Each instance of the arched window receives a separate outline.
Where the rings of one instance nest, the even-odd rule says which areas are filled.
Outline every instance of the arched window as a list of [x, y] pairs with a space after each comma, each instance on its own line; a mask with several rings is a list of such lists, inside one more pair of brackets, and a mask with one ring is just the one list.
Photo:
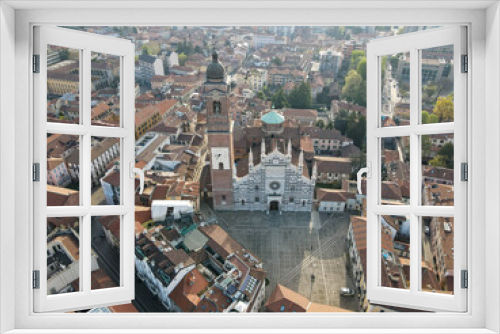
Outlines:
[[304, 199], [302, 202], [302, 206], [305, 206], [306, 205], [306, 201]]
[[285, 310], [285, 306], [283, 305], [281, 305], [280, 310], [280, 312], [284, 312]]
[[213, 110], [214, 114], [219, 114], [221, 111], [221, 106], [220, 101], [213, 101]]
[[219, 165], [219, 170], [223, 170], [224, 168], [224, 166], [222, 162], [220, 162]]
[[245, 200], [241, 200], [242, 207], [243, 206], [245, 205]]
[[259, 191], [259, 186], [257, 185], [255, 185], [255, 191]]

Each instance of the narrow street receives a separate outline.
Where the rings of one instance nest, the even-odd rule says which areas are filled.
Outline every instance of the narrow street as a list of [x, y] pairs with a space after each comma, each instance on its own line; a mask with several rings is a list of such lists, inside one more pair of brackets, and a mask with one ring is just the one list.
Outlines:
[[[97, 221], [97, 217], [92, 217], [92, 249], [98, 256], [98, 262], [100, 267], [104, 269], [114, 282], [119, 286], [119, 267], [120, 255], [118, 250], [110, 245], [105, 238], [101, 237], [101, 234], [104, 233], [101, 224]], [[144, 283], [141, 282], [137, 275], [135, 275], [135, 298], [131, 303], [141, 312], [168, 312], [158, 299], [151, 293]]]

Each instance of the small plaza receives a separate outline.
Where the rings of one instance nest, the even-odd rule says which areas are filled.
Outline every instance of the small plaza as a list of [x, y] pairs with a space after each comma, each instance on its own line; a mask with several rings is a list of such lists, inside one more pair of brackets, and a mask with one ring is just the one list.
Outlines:
[[216, 213], [210, 210], [204, 210], [207, 216], [216, 216], [219, 225], [225, 229], [236, 241], [245, 247], [263, 261], [269, 282], [266, 288], [266, 298], [268, 298], [274, 288], [278, 283], [303, 295], [314, 302], [335, 306], [357, 311], [359, 303], [356, 297], [341, 297], [339, 293], [341, 287], [355, 288], [348, 266], [346, 238], [349, 226], [349, 214], [343, 213], [334, 215], [315, 212], [310, 213], [304, 212], [272, 212], [268, 213], [257, 211], [220, 211]]

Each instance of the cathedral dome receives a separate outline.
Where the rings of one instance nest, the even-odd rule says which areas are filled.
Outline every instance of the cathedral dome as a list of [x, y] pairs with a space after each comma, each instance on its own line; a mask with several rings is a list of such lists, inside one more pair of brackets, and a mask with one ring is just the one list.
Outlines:
[[218, 61], [218, 57], [216, 52], [214, 51], [212, 55], [212, 62], [207, 68], [206, 73], [206, 77], [207, 81], [223, 81], [225, 77], [225, 69], [222, 64]]
[[273, 110], [261, 117], [261, 121], [264, 123], [269, 124], [279, 124], [284, 123], [284, 117], [276, 111]]

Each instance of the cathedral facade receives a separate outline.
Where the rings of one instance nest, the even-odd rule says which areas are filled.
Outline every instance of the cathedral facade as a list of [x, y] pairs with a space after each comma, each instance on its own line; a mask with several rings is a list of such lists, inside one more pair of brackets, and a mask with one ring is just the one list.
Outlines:
[[246, 150], [245, 158], [240, 158], [235, 163], [235, 156], [233, 132], [233, 121], [229, 111], [230, 103], [230, 87], [226, 82], [226, 73], [215, 52], [212, 56], [212, 63], [207, 67], [206, 80], [201, 89], [203, 95], [207, 104], [207, 132], [210, 161], [210, 171], [213, 205], [215, 210], [227, 210], [282, 211], [312, 211], [316, 178], [316, 167], [312, 167], [312, 173], [308, 168], [300, 143], [294, 148], [291, 140], [284, 137], [284, 117], [274, 109], [261, 117], [262, 128], [263, 134], [260, 145], [253, 145]]
[[277, 145], [271, 148], [270, 152], [266, 155], [266, 146], [265, 141], [262, 142], [260, 164], [254, 165], [253, 151], [250, 149], [248, 163], [248, 174], [239, 178], [235, 172], [233, 176], [234, 210], [280, 211], [311, 211], [313, 202], [316, 177], [316, 167], [313, 168], [311, 177], [308, 176], [307, 170], [304, 170], [304, 163], [303, 152], [299, 153], [296, 166], [292, 161], [293, 153], [291, 141], [289, 141], [286, 153], [280, 152]]

